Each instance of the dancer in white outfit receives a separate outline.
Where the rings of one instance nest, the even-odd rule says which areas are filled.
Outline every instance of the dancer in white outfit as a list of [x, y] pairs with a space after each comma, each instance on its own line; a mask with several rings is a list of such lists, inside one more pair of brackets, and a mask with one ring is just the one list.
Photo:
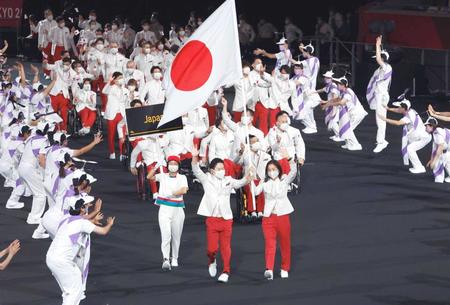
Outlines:
[[389, 119], [378, 113], [378, 118], [389, 124], [397, 126], [403, 126], [402, 141], [402, 153], [404, 165], [409, 165], [410, 162], [412, 166], [409, 170], [411, 173], [416, 174], [425, 173], [426, 169], [422, 164], [417, 154], [417, 151], [425, 147], [431, 140], [431, 135], [427, 133], [423, 122], [419, 115], [415, 110], [411, 108], [410, 100], [404, 99], [392, 104], [398, 108], [390, 108], [386, 106], [386, 110], [404, 115], [402, 119], [398, 120]]
[[[440, 127], [437, 120], [433, 117], [429, 117], [425, 123], [426, 131], [433, 136], [433, 145], [431, 157], [427, 164], [427, 167], [430, 167], [433, 171], [436, 183], [441, 183], [445, 182], [450, 183], [450, 149], [449, 151], [450, 143], [450, 129]], [[445, 176], [447, 172], [447, 178]]]

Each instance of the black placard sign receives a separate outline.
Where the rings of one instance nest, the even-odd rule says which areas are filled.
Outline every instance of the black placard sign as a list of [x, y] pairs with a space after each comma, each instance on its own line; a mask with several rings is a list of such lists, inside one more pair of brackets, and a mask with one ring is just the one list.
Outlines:
[[126, 116], [128, 132], [130, 137], [134, 137], [177, 130], [183, 129], [182, 119], [180, 117], [167, 123], [163, 125], [159, 128], [157, 127], [162, 117], [163, 112], [164, 108], [164, 104], [159, 104], [153, 105], [126, 109]]

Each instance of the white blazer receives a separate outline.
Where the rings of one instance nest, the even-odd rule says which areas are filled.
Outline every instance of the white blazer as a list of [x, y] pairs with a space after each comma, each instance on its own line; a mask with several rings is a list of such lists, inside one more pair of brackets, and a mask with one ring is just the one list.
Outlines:
[[209, 173], [205, 174], [200, 168], [198, 163], [192, 165], [193, 172], [202, 185], [204, 190], [204, 194], [200, 203], [197, 213], [199, 215], [209, 217], [218, 217], [226, 219], [224, 220], [229, 220], [233, 218], [233, 216], [230, 204], [230, 195], [233, 189], [240, 188], [247, 184], [246, 178], [244, 178], [237, 180], [227, 176], [223, 179], [219, 179]]
[[265, 204], [264, 206], [263, 217], [270, 217], [271, 213], [279, 216], [286, 215], [292, 213], [294, 209], [287, 195], [288, 193], [288, 187], [295, 177], [297, 168], [295, 162], [291, 162], [290, 165], [291, 168], [289, 174], [281, 179], [269, 180], [261, 183], [257, 186], [254, 186], [256, 196], [263, 192], [264, 192]]

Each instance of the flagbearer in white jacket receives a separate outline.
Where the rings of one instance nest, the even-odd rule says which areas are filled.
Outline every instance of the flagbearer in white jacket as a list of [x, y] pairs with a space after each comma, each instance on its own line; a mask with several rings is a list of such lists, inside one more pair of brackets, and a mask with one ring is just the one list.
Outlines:
[[402, 141], [402, 153], [404, 165], [411, 163], [412, 167], [408, 170], [414, 174], [426, 173], [426, 169], [422, 164], [417, 154], [418, 151], [426, 146], [431, 140], [431, 135], [427, 133], [423, 122], [419, 115], [415, 110], [411, 108], [410, 100], [404, 99], [392, 104], [397, 108], [390, 108], [385, 106], [388, 111], [389, 111], [401, 114], [404, 116], [399, 120], [394, 120], [378, 114], [378, 118], [389, 124], [397, 126], [403, 126]]
[[280, 163], [282, 169], [282, 173], [287, 175], [290, 170], [290, 161], [297, 159], [298, 165], [303, 166], [305, 159], [305, 144], [300, 132], [297, 128], [290, 126], [290, 121], [289, 114], [284, 111], [280, 111], [276, 116], [276, 124], [269, 132], [267, 137], [271, 148], [274, 159]]
[[215, 277], [217, 273], [217, 268], [216, 257], [220, 247], [220, 251], [223, 263], [223, 269], [222, 274], [218, 277], [218, 281], [224, 283], [228, 282], [230, 271], [231, 247], [231, 243], [233, 215], [230, 204], [230, 195], [233, 189], [238, 189], [249, 183], [253, 179], [251, 170], [248, 175], [240, 180], [236, 180], [230, 177], [225, 176], [224, 164], [222, 159], [217, 158], [210, 161], [209, 168], [209, 172], [205, 174], [200, 168], [198, 160], [199, 151], [195, 147], [192, 151], [192, 167], [194, 174], [204, 188], [204, 193], [197, 214], [206, 217], [207, 252], [209, 269], [209, 273], [211, 277]]
[[185, 205], [183, 195], [187, 193], [188, 189], [188, 185], [186, 176], [179, 174], [180, 160], [179, 156], [169, 156], [167, 159], [169, 173], [161, 173], [154, 175], [157, 169], [155, 166], [148, 174], [147, 179], [154, 180], [160, 183], [158, 196], [156, 199], [155, 204], [159, 206], [159, 211], [158, 218], [161, 234], [161, 249], [163, 256], [163, 260], [162, 269], [166, 271], [179, 266], [178, 261], [179, 249], [185, 216], [184, 209]]
[[255, 187], [255, 195], [264, 194], [265, 202], [262, 224], [262, 228], [265, 241], [265, 253], [266, 269], [263, 276], [268, 280], [273, 280], [273, 273], [276, 250], [277, 239], [280, 243], [281, 257], [281, 270], [280, 274], [281, 278], [288, 278], [291, 262], [291, 227], [289, 214], [295, 211], [287, 196], [289, 186], [295, 177], [296, 173], [296, 164], [292, 161], [290, 165], [290, 171], [287, 176], [283, 176], [281, 166], [277, 160], [271, 160], [266, 167], [266, 173], [264, 182]]

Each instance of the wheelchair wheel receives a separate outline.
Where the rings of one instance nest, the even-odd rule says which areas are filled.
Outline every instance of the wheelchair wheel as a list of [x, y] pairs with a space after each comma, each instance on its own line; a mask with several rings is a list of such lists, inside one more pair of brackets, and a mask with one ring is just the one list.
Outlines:
[[146, 177], [147, 175], [147, 170], [145, 164], [141, 164], [138, 168], [137, 183], [137, 191], [138, 195], [142, 200], [146, 200], [150, 198], [148, 182]]
[[300, 184], [301, 180], [301, 167], [299, 166], [297, 166], [297, 171], [296, 176], [293, 182], [295, 185], [296, 186], [295, 189], [294, 193], [297, 195], [300, 194], [301, 190]]
[[68, 122], [67, 126], [68, 130], [67, 131], [71, 136], [75, 136], [78, 135], [78, 132], [81, 128], [81, 123], [78, 114], [75, 109], [70, 109], [68, 112]]
[[103, 119], [101, 115], [101, 112], [100, 107], [97, 107], [96, 110], [97, 113], [95, 122], [94, 124], [96, 132], [102, 132], [103, 128]]
[[128, 138], [127, 137], [122, 145], [122, 153], [123, 155], [122, 164], [126, 171], [130, 166], [130, 158], [132, 150], [131, 144]]
[[247, 203], [246, 197], [245, 193], [242, 188], [237, 190], [236, 191], [235, 197], [236, 203], [236, 209], [234, 217], [238, 222], [244, 223], [248, 222], [247, 211], [246, 207]]

